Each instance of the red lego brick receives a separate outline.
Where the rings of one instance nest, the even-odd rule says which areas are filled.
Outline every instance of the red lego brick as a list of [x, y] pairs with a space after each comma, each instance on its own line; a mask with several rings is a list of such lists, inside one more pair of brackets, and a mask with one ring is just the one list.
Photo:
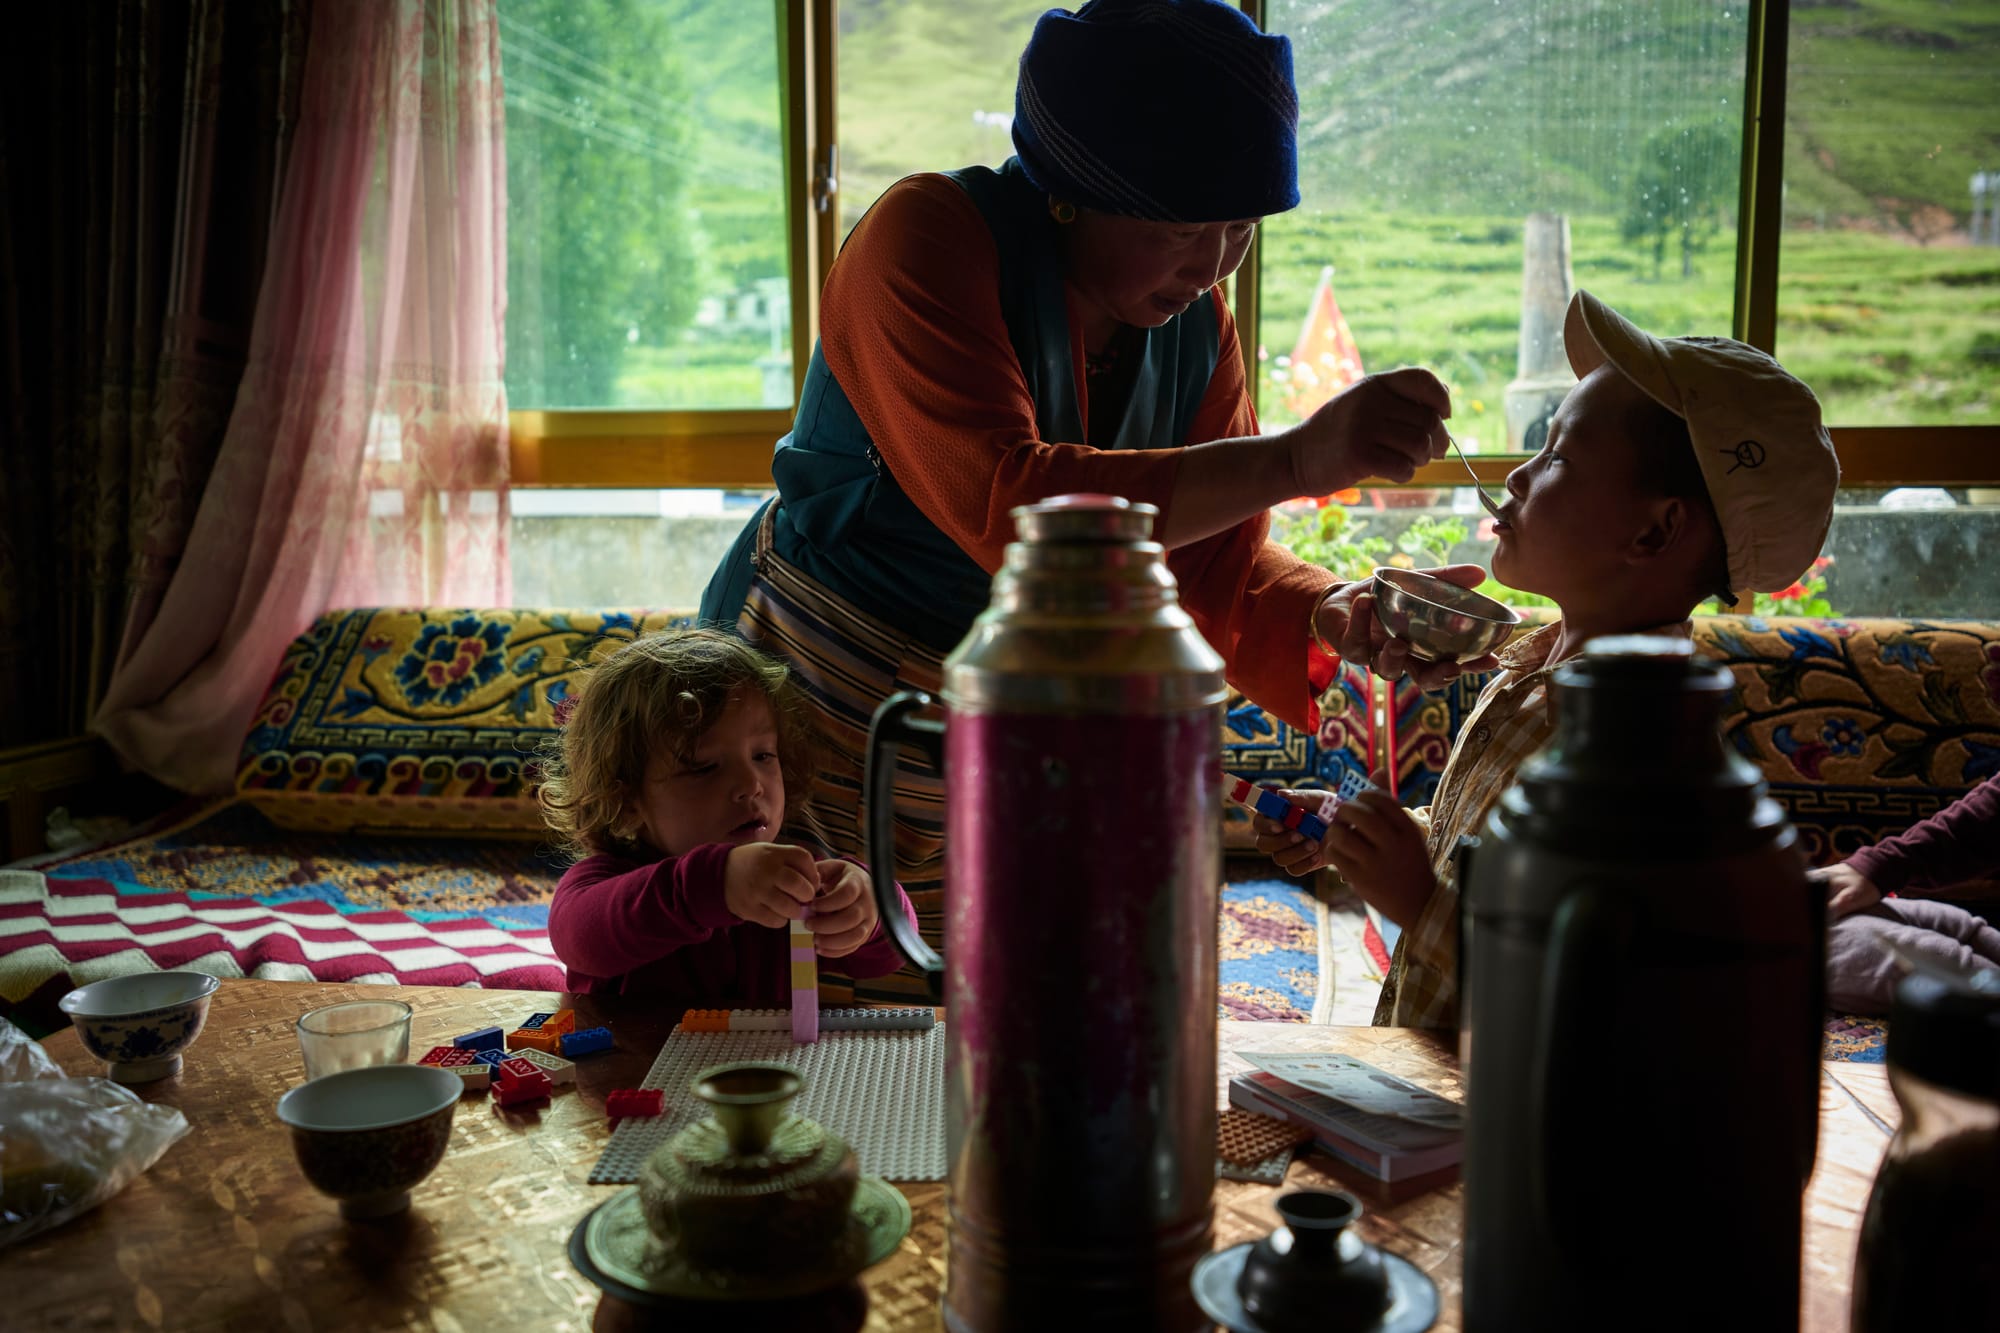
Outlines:
[[608, 1093], [606, 1099], [606, 1113], [613, 1120], [636, 1117], [656, 1117], [662, 1115], [664, 1110], [664, 1096], [662, 1091], [651, 1089], [620, 1089]]

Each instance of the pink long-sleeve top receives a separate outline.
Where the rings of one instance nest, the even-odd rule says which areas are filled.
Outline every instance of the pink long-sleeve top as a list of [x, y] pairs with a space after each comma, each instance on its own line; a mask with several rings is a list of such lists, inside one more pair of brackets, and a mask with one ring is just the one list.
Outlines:
[[[673, 1007], [788, 1007], [791, 999], [788, 932], [742, 921], [724, 905], [724, 866], [731, 844], [702, 845], [681, 856], [643, 862], [609, 854], [592, 855], [572, 865], [560, 881], [549, 912], [549, 938], [568, 971], [567, 984], [572, 992], [642, 994]], [[836, 963], [842, 972], [858, 979], [896, 972], [903, 959], [879, 922], [868, 942]], [[899, 904], [914, 928], [915, 914], [899, 886]]]
[[1883, 892], [1925, 896], [1964, 881], [2000, 877], [2000, 774], [1995, 774], [1951, 804], [1902, 833], [1862, 849], [1847, 858], [1847, 864], [1873, 882]]

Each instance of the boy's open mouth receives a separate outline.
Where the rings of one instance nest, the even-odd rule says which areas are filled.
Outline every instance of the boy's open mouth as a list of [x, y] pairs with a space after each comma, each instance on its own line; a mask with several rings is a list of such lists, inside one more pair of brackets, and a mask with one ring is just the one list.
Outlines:
[[758, 814], [747, 819], [730, 830], [730, 836], [740, 836], [757, 832], [765, 828], [768, 822], [765, 816]]

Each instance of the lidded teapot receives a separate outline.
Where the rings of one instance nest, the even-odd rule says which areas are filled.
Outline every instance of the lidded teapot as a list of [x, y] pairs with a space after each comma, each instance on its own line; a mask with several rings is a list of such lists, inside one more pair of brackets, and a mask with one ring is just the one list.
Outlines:
[[679, 1251], [688, 1262], [702, 1267], [750, 1272], [770, 1265], [809, 1266], [820, 1262], [841, 1240], [859, 1176], [857, 1158], [845, 1142], [814, 1122], [792, 1114], [788, 1107], [803, 1085], [799, 1073], [783, 1065], [748, 1063], [714, 1067], [697, 1075], [692, 1091], [712, 1108], [713, 1116], [686, 1127], [644, 1161], [639, 1178], [640, 1206], [656, 1249]]

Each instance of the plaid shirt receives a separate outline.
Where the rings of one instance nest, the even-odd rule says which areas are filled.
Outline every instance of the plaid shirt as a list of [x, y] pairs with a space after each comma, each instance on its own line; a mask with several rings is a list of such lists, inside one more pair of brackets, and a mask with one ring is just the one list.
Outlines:
[[[1492, 808], [1510, 785], [1521, 762], [1545, 744], [1555, 727], [1548, 706], [1548, 683], [1563, 626], [1558, 621], [1520, 636], [1498, 654], [1501, 668], [1463, 724], [1440, 778], [1431, 807], [1410, 811], [1423, 827], [1436, 885], [1418, 919], [1402, 932], [1374, 1017], [1375, 1024], [1443, 1028], [1456, 1027], [1460, 897], [1455, 856], [1461, 837], [1478, 837]], [[1691, 637], [1691, 621], [1646, 631]]]

